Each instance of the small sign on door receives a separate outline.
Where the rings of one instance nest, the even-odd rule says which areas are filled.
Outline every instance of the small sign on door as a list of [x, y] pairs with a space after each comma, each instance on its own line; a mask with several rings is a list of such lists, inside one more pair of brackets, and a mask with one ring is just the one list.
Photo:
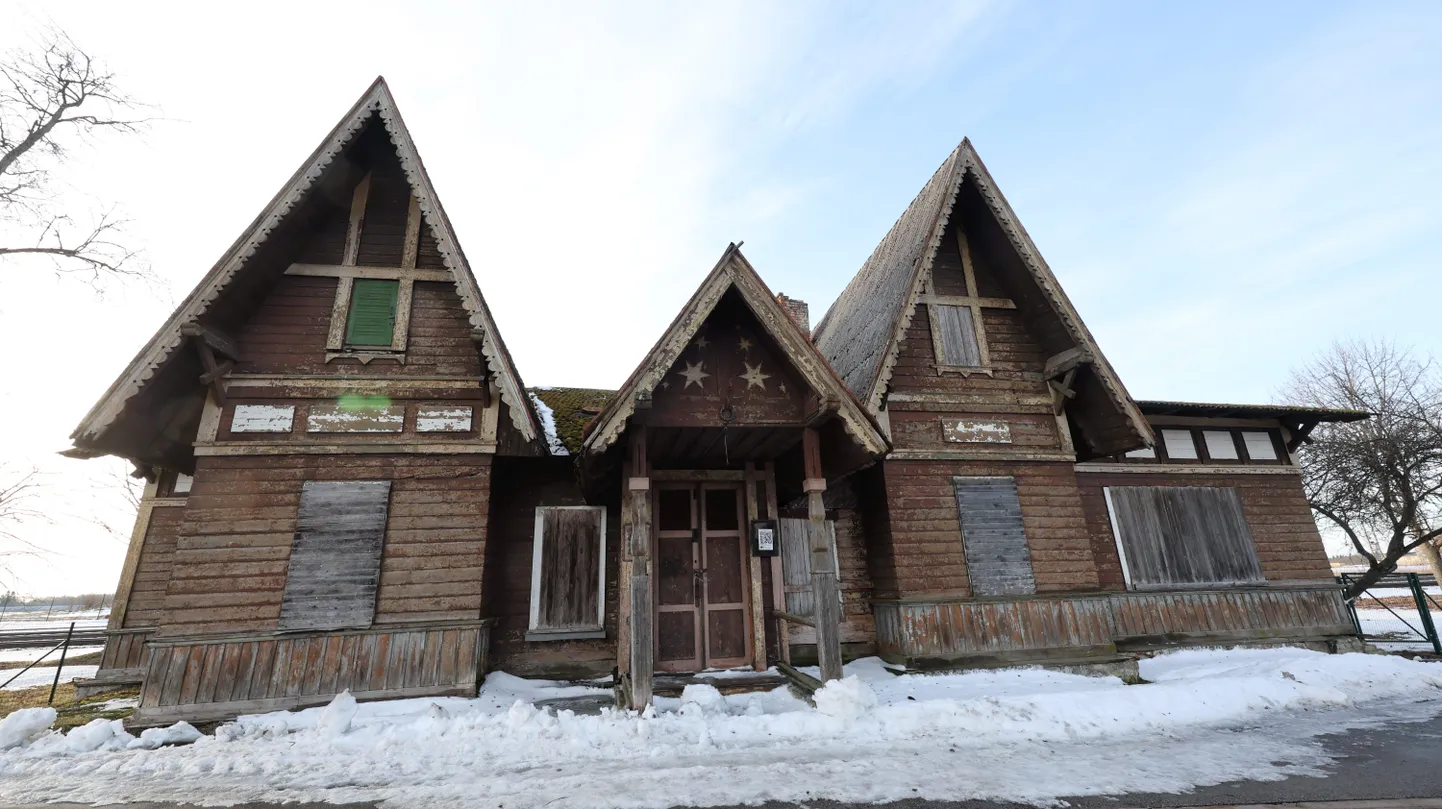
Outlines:
[[752, 526], [752, 554], [759, 557], [771, 557], [779, 554], [779, 536], [776, 521], [753, 521]]

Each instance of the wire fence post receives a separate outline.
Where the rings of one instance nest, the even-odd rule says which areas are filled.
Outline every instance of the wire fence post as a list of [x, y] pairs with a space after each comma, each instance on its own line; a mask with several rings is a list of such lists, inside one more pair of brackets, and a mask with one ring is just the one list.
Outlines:
[[65, 661], [69, 645], [75, 626], [75, 622], [71, 622], [61, 649], [61, 655], [57, 666], [55, 675], [47, 704], [52, 704], [55, 696], [61, 674]]
[[1419, 615], [1419, 619], [1427, 639], [1431, 644], [1436, 654], [1442, 655], [1442, 643], [1431, 615], [1426, 595], [1418, 574], [1414, 573], [1408, 573], [1407, 578]]

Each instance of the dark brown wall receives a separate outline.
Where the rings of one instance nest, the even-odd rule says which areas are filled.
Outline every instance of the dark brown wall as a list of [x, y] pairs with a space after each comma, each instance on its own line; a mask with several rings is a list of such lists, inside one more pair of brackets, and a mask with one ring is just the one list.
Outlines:
[[890, 520], [886, 533], [872, 532], [871, 565], [878, 598], [930, 595], [966, 596], [970, 594], [959, 517], [951, 480], [954, 475], [1015, 477], [1037, 592], [1088, 591], [1098, 587], [1097, 572], [1073, 467], [1067, 463], [964, 461], [884, 461], [884, 483]]
[[1088, 529], [1102, 587], [1109, 590], [1123, 590], [1125, 585], [1102, 489], [1109, 486], [1221, 486], [1235, 488], [1242, 502], [1244, 515], [1252, 534], [1264, 576], [1270, 581], [1307, 580], [1328, 580], [1333, 575], [1317, 528], [1303, 493], [1299, 476], [1290, 474], [1247, 474], [1225, 475], [1210, 474], [1078, 473]]
[[527, 641], [534, 542], [535, 509], [539, 506], [587, 505], [576, 480], [572, 457], [497, 460], [486, 586], [485, 616], [498, 619], [491, 633], [491, 666], [515, 674], [563, 677], [610, 674], [616, 663], [617, 598], [619, 569], [620, 517], [618, 506], [609, 505], [606, 518], [606, 639]]
[[123, 628], [156, 626], [163, 614], [163, 606], [184, 511], [184, 507], [160, 507], [152, 509], [150, 520], [144, 539], [123, 621]]
[[481, 373], [480, 356], [470, 337], [470, 322], [453, 284], [421, 281], [415, 284], [405, 364], [389, 360], [375, 360], [364, 366], [354, 359], [341, 359], [326, 363], [326, 343], [338, 279], [301, 276], [283, 276], [237, 337], [245, 360], [235, 369], [241, 373], [303, 373], [307, 374], [348, 373], [417, 375], [457, 375], [476, 376]]
[[176, 635], [225, 631], [269, 631], [276, 628], [302, 483], [308, 480], [393, 480], [375, 616], [375, 623], [479, 619], [490, 490], [490, 455], [303, 456], [201, 457], [186, 508], [168, 510], [183, 512], [171, 576], [159, 620], [161, 634]]

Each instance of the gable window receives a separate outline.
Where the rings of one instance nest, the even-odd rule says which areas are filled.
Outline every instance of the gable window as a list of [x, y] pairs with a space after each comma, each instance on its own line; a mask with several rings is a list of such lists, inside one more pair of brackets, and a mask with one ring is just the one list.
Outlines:
[[1290, 464], [1289, 458], [1282, 449], [1281, 434], [1275, 429], [1160, 427], [1156, 429], [1159, 440], [1155, 447], [1128, 451], [1121, 456], [1124, 460], [1162, 463], [1191, 462], [1230, 466]]
[[397, 303], [400, 282], [396, 280], [360, 278], [353, 282], [345, 336], [345, 347], [390, 349], [394, 342]]
[[1211, 460], [1217, 461], [1224, 460], [1239, 460], [1239, 456], [1232, 432], [1224, 430], [1203, 430], [1202, 433], [1208, 456]]
[[1274, 462], [1280, 460], [1276, 448], [1271, 431], [1243, 431], [1242, 435], [1246, 451], [1249, 459], [1255, 461], [1267, 461]]
[[1237, 490], [1229, 487], [1167, 487], [1119, 486], [1104, 490], [1125, 579], [1131, 589], [1259, 582], [1265, 580]]
[[289, 558], [278, 625], [281, 631], [368, 628], [373, 622], [391, 481], [341, 482], [303, 482], [295, 531]]
[[605, 508], [598, 506], [537, 507], [535, 517], [529, 629], [526, 640], [550, 640], [604, 637], [605, 577]]
[[972, 309], [968, 307], [938, 304], [933, 307], [937, 319], [934, 325], [939, 364], [956, 367], [978, 367], [983, 364]]

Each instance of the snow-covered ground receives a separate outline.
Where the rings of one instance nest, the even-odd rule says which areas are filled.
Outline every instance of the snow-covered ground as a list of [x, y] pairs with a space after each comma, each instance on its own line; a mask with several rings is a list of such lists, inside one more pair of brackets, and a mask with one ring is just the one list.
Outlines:
[[134, 741], [116, 725], [100, 720], [65, 736], [49, 731], [44, 708], [0, 720], [0, 785], [0, 802], [190, 800], [212, 804], [252, 801], [387, 801], [398, 807], [656, 807], [822, 799], [882, 801], [906, 798], [992, 799], [1050, 804], [1062, 796], [1179, 791], [1235, 779], [1275, 780], [1291, 775], [1322, 775], [1328, 760], [1316, 736], [1390, 716], [1427, 717], [1442, 713], [1442, 665], [1376, 655], [1325, 655], [1298, 649], [1181, 651], [1142, 662], [1145, 685], [1032, 669], [896, 677], [873, 658], [847, 666], [848, 678], [817, 692], [815, 708], [783, 691], [723, 697], [710, 686], [698, 686], [642, 715], [612, 710], [592, 717], [534, 707], [536, 700], [601, 692], [599, 688], [535, 682], [492, 673], [477, 699], [423, 699], [356, 705], [343, 696], [326, 708], [243, 717], [189, 746], [135, 749], [164, 742], [163, 733]]
[[[31, 662], [46, 656], [45, 661], [52, 664], [59, 659], [60, 651], [51, 651], [51, 647], [33, 648], [0, 649], [0, 662]], [[104, 646], [88, 646], [84, 647], [71, 647], [66, 653], [67, 660], [83, 655], [103, 651]], [[0, 677], [2, 683], [4, 677]]]
[[0, 631], [37, 630], [57, 630], [64, 631], [73, 621], [76, 629], [105, 629], [109, 619], [104, 616], [96, 618], [94, 610], [73, 615], [53, 615], [48, 618], [42, 613], [17, 616], [13, 611], [4, 616], [0, 623]]

